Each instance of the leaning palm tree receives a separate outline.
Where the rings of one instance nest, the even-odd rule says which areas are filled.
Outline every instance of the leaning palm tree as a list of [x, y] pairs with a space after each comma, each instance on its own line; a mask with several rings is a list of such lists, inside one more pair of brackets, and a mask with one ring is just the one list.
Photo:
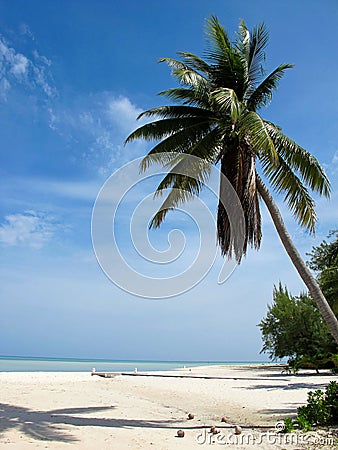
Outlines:
[[[302, 227], [313, 233], [316, 221], [315, 204], [309, 193], [309, 189], [329, 198], [330, 192], [330, 183], [316, 158], [283, 133], [280, 127], [264, 119], [257, 111], [271, 101], [273, 92], [287, 69], [294, 67], [289, 64], [280, 65], [266, 77], [262, 64], [265, 59], [265, 50], [268, 40], [268, 32], [264, 24], [257, 26], [250, 32], [241, 20], [234, 42], [230, 41], [227, 33], [213, 15], [206, 23], [206, 32], [208, 44], [204, 59], [188, 52], [179, 52], [180, 59], [162, 58], [172, 69], [181, 86], [160, 92], [175, 104], [153, 108], [142, 113], [139, 117], [156, 118], [153, 122], [143, 125], [130, 134], [126, 142], [137, 139], [154, 140], [158, 142], [142, 161], [141, 169], [146, 170], [152, 163], [159, 163], [170, 169], [157, 188], [157, 195], [169, 188], [169, 193], [161, 207], [151, 221], [151, 227], [159, 227], [168, 212], [200, 191], [207, 175], [205, 165], [201, 164], [194, 177], [182, 174], [179, 169], [184, 155], [192, 155], [208, 163], [219, 164], [221, 173], [230, 181], [238, 196], [243, 209], [246, 227], [244, 243], [239, 249], [231, 238], [229, 219], [221, 199], [218, 204], [217, 221], [217, 235], [222, 254], [228, 257], [234, 255], [238, 262], [246, 253], [248, 245], [258, 249], [261, 242], [261, 228], [260, 199], [266, 204], [284, 247], [316, 303], [335, 339], [338, 344], [338, 322], [317, 283], [296, 249], [287, 231], [277, 206], [262, 177], [268, 181], [275, 192], [282, 193], [289, 208]], [[221, 176], [220, 191], [224, 188]]]

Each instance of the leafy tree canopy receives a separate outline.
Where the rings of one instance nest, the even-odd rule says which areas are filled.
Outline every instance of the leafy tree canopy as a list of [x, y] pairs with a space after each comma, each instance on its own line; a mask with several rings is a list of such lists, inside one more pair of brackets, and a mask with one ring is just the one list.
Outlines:
[[311, 269], [319, 272], [318, 276], [318, 280], [324, 294], [332, 309], [336, 316], [338, 316], [338, 229], [330, 232], [328, 238], [334, 238], [331, 242], [324, 241], [318, 246], [313, 248], [312, 252], [309, 255], [311, 258], [308, 264]]
[[336, 345], [325, 324], [313, 299], [304, 294], [297, 297], [292, 296], [284, 286], [280, 283], [278, 287], [274, 286], [273, 297], [273, 304], [268, 307], [268, 311], [266, 316], [259, 324], [262, 333], [263, 345], [262, 352], [269, 352], [269, 357], [273, 360], [286, 357], [297, 359], [304, 357], [314, 358], [336, 351]]

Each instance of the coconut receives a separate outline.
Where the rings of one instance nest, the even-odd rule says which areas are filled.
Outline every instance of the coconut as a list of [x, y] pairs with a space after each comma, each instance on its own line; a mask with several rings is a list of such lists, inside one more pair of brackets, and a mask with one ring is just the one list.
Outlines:
[[235, 434], [238, 435], [242, 433], [242, 428], [240, 426], [236, 425], [234, 431]]

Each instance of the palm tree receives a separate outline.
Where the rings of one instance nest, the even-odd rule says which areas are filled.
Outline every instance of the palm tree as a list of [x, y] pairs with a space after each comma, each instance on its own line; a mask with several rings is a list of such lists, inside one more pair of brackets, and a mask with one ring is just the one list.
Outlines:
[[[277, 206], [258, 172], [266, 178], [275, 192], [284, 194], [284, 200], [301, 226], [313, 234], [316, 221], [315, 204], [309, 193], [309, 189], [327, 197], [330, 195], [330, 183], [316, 158], [283, 133], [280, 127], [262, 118], [257, 111], [271, 101], [273, 93], [286, 70], [294, 66], [283, 63], [266, 77], [262, 65], [265, 59], [265, 48], [268, 42], [268, 31], [263, 23], [250, 32], [241, 20], [234, 42], [230, 41], [227, 33], [215, 16], [211, 16], [206, 23], [208, 46], [204, 59], [188, 52], [179, 52], [180, 59], [162, 58], [172, 69], [181, 86], [160, 92], [176, 104], [157, 107], [144, 112], [139, 117], [157, 118], [152, 122], [142, 126], [128, 136], [126, 142], [141, 139], [159, 141], [142, 161], [141, 170], [146, 170], [152, 163], [159, 163], [172, 168], [160, 183], [156, 192], [160, 194], [166, 189], [171, 189], [162, 206], [151, 221], [151, 227], [159, 227], [168, 212], [200, 191], [207, 175], [204, 164], [197, 168], [195, 177], [184, 175], [178, 170], [184, 155], [191, 155], [209, 163], [220, 164], [220, 170], [228, 179], [237, 193], [243, 209], [246, 228], [244, 246], [237, 248], [230, 235], [229, 221], [223, 204], [219, 200], [217, 216], [217, 235], [222, 254], [228, 257], [234, 255], [238, 262], [246, 253], [248, 244], [258, 250], [261, 242], [261, 220], [259, 199], [266, 204], [284, 247], [316, 303], [336, 341], [338, 344], [338, 322], [317, 283], [296, 249], [287, 231]], [[223, 188], [221, 176], [220, 193]]]

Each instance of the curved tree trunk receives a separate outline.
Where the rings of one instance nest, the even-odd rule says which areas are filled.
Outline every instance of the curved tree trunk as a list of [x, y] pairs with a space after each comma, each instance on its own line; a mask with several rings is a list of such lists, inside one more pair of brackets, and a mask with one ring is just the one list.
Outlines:
[[321, 314], [333, 336], [338, 345], [338, 320], [331, 309], [320, 288], [318, 283], [306, 265], [293, 243], [282, 218], [278, 208], [273, 199], [270, 193], [258, 175], [257, 176], [257, 185], [258, 191], [262, 198], [268, 209], [277, 231], [286, 251], [299, 274], [308, 289], [311, 296], [315, 301]]

